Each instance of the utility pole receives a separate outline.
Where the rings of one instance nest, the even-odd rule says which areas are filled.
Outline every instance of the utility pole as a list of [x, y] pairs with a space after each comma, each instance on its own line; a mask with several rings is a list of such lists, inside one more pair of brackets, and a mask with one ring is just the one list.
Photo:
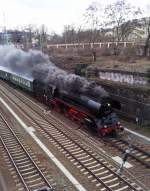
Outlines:
[[6, 25], [6, 20], [5, 13], [3, 13], [4, 24], [3, 31], [4, 35], [3, 33], [4, 43], [5, 44], [7, 45], [8, 43], [8, 39]]
[[130, 149], [129, 148], [125, 150], [122, 160], [122, 162], [118, 170], [117, 171], [118, 174], [121, 175], [123, 171], [125, 163], [126, 162], [130, 152]]
[[132, 149], [132, 139], [129, 135], [128, 140], [128, 147], [125, 151], [123, 155], [122, 162], [120, 165], [119, 170], [118, 168], [117, 172], [120, 176], [123, 172], [125, 163], [127, 160]]

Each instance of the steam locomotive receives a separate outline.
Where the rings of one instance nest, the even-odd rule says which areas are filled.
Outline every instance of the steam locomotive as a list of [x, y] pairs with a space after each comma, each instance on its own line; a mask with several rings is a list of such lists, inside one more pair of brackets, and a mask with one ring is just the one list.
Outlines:
[[58, 89], [55, 85], [45, 83], [37, 79], [29, 78], [21, 76], [3, 67], [0, 67], [0, 78], [6, 81], [10, 82], [18, 87], [22, 88], [22, 89], [30, 92], [37, 98], [41, 100], [52, 108], [70, 118], [78, 123], [81, 127], [85, 127], [96, 131], [100, 136], [104, 136], [112, 134], [117, 134], [123, 131], [123, 127], [120, 123], [116, 114], [113, 110], [114, 108], [119, 109], [121, 107], [119, 102], [108, 97], [103, 97], [99, 102], [85, 95], [78, 95], [74, 93]]

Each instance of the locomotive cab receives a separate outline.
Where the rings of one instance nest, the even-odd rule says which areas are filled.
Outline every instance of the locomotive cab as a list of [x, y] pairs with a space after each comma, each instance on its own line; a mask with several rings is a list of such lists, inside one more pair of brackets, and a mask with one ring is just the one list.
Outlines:
[[104, 103], [106, 104], [102, 104], [99, 110], [99, 114], [101, 117], [109, 115], [112, 111], [112, 108], [110, 103]]

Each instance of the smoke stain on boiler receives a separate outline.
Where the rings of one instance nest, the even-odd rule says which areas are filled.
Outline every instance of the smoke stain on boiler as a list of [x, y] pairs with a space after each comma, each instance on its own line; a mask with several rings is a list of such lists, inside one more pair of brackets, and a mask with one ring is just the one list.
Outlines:
[[32, 77], [36, 79], [40, 80], [46, 83], [50, 83], [56, 85], [59, 89], [78, 94], [83, 94], [91, 96], [97, 98], [108, 95], [106, 91], [100, 86], [97, 86], [95, 82], [93, 82], [89, 81], [82, 77], [78, 76], [74, 74], [70, 74], [54, 65], [49, 59], [48, 55], [43, 54], [41, 51], [34, 50], [30, 50], [26, 52], [20, 49], [18, 49], [12, 45], [8, 46], [4, 45], [6, 46], [0, 46], [0, 66], [3, 66], [16, 73], [27, 77]]

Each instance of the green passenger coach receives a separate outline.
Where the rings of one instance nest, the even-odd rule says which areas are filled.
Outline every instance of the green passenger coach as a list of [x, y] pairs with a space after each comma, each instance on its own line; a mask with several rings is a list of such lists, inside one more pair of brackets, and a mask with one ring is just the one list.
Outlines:
[[23, 89], [27, 90], [31, 92], [33, 91], [33, 79], [19, 76], [20, 75], [12, 74], [11, 73], [10, 82], [22, 88]]
[[10, 75], [12, 75], [8, 72], [1, 70], [1, 67], [0, 69], [0, 77], [1, 79], [9, 81], [10, 79]]
[[20, 87], [25, 90], [32, 92], [33, 92], [33, 78], [30, 78], [23, 76], [20, 75], [15, 73], [4, 67], [0, 66], [0, 78], [4, 80], [10, 81], [11, 83]]

